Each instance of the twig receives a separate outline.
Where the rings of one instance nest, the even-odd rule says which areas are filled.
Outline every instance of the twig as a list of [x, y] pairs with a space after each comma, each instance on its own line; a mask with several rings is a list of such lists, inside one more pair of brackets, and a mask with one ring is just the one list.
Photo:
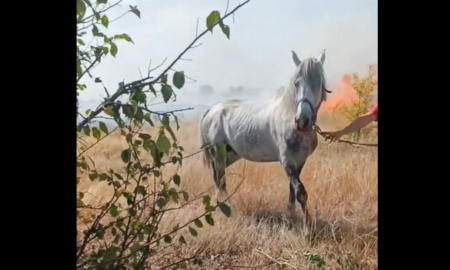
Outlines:
[[179, 264], [183, 262], [189, 261], [194, 259], [200, 252], [202, 249], [203, 248], [198, 248], [196, 252], [191, 256], [187, 258], [185, 258], [176, 262], [169, 264], [158, 269], [162, 270], [165, 269], [166, 269]]
[[225, 267], [230, 268], [237, 268], [254, 269], [261, 269], [267, 266], [271, 265], [275, 263], [274, 261], [269, 261], [268, 263], [260, 265], [253, 266], [237, 265], [228, 265]]
[[163, 65], [167, 59], [167, 56], [162, 62], [162, 63], [158, 65], [158, 66], [153, 69], [150, 69], [150, 65], [151, 63], [150, 61], [149, 68], [148, 74], [151, 74], [149, 73], [157, 69]]
[[103, 54], [103, 52], [101, 52], [96, 59], [88, 66], [90, 67], [85, 68], [85, 69], [82, 73], [77, 79], [77, 84], [83, 76], [91, 69], [102, 56]]
[[81, 152], [81, 153], [77, 155], [77, 159], [79, 159], [83, 154], [96, 145], [111, 134], [119, 128], [117, 127], [116, 127], [104, 136], [98, 140], [94, 143], [92, 144]]
[[283, 262], [279, 261], [267, 254], [262, 251], [258, 250], [255, 250], [258, 252], [264, 255], [269, 259], [275, 263], [276, 263], [281, 266], [285, 266], [284, 265], [292, 267], [294, 269], [296, 269], [295, 266], [292, 265], [286, 262]]
[[149, 63], [147, 71], [148, 71], [147, 77], [150, 77], [150, 71], [151, 73], [150, 67], [151, 69], [152, 58], [151, 60], [150, 58]]
[[198, 34], [198, 29], [199, 21], [199, 17], [197, 17], [196, 31], [196, 35], [195, 35], [197, 38]]
[[228, 14], [227, 13], [229, 6], [229, 0], [227, 0], [227, 2], [225, 12], [224, 14]]
[[[180, 109], [173, 110], [169, 111], [159, 112], [150, 110], [139, 106], [138, 108], [142, 109], [142, 110], [159, 116], [163, 116], [172, 115], [177, 112], [180, 112], [189, 110], [193, 110], [194, 108], [192, 107]], [[120, 106], [129, 106], [131, 105], [118, 103], [112, 102], [114, 103], [108, 103], [103, 105], [105, 106], [109, 106], [113, 105]]]

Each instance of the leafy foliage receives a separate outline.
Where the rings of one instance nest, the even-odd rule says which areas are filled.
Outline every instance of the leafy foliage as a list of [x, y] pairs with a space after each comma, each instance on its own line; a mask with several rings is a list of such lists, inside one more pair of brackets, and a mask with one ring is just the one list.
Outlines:
[[[200, 259], [195, 257], [189, 258], [178, 257], [174, 251], [188, 244], [187, 238], [197, 236], [206, 225], [215, 226], [213, 215], [218, 207], [227, 218], [231, 215], [231, 209], [225, 202], [215, 205], [211, 204], [210, 197], [202, 193], [192, 197], [181, 188], [182, 179], [177, 170], [167, 181], [163, 179], [164, 165], [173, 164], [179, 168], [182, 164], [184, 149], [179, 143], [172, 129], [171, 121], [180, 127], [175, 112], [155, 112], [148, 109], [149, 96], [160, 96], [167, 103], [177, 96], [175, 92], [185, 86], [185, 75], [183, 71], [176, 71], [170, 79], [168, 72], [179, 58], [175, 59], [172, 64], [153, 80], [149, 77], [126, 84], [120, 83], [118, 89], [111, 95], [105, 87], [106, 99], [93, 111], [89, 110], [82, 114], [78, 111], [78, 92], [87, 90], [87, 85], [80, 82], [87, 75], [96, 83], [103, 83], [102, 79], [92, 75], [94, 69], [107, 56], [116, 57], [119, 52], [119, 45], [123, 42], [135, 43], [127, 33], [107, 35], [102, 32], [106, 29], [111, 30], [116, 19], [108, 16], [107, 11], [118, 6], [121, 0], [112, 3], [107, 0], [77, 0], [77, 115], [83, 119], [77, 126], [78, 153], [77, 158], [77, 186], [82, 175], [87, 175], [91, 181], [105, 182], [113, 191], [108, 201], [99, 205], [89, 205], [85, 203], [85, 194], [77, 189], [77, 268], [92, 269], [148, 269], [150, 264], [156, 268], [154, 254], [168, 252], [173, 252], [171, 262], [158, 262], [158, 266], [165, 268], [169, 266], [184, 267], [188, 261], [201, 264]], [[109, 169], [98, 169], [87, 153], [93, 146], [114, 132], [120, 133], [127, 145], [119, 154], [124, 167], [120, 172]], [[173, 228], [162, 228], [161, 221], [165, 214], [193, 203], [200, 199], [204, 206], [204, 213], [183, 224], [179, 224]], [[229, 39], [230, 32], [229, 27], [223, 24], [219, 11], [213, 11], [207, 18], [207, 30], [195, 39], [195, 41], [218, 24]], [[111, 130], [103, 121], [95, 120], [102, 112], [118, 125]], [[141, 19], [141, 13], [137, 6], [130, 5], [127, 12]], [[158, 134], [154, 137], [144, 132], [144, 126], [158, 128]], [[152, 157], [151, 163], [146, 163], [140, 158], [144, 154]], [[94, 137], [96, 141], [92, 144], [87, 143], [86, 137]], [[127, 97], [126, 101], [119, 101], [118, 97]], [[153, 114], [161, 123], [154, 123]], [[237, 10], [242, 4], [228, 14]]]
[[[373, 105], [373, 99], [374, 91], [378, 85], [376, 77], [376, 68], [371, 64], [368, 68], [368, 76], [364, 78], [360, 78], [358, 74], [353, 74], [352, 79], [352, 87], [356, 94], [356, 98], [352, 100], [350, 104], [345, 105], [345, 104], [339, 107], [338, 111], [343, 118], [350, 122], [354, 120], [359, 116], [367, 112]], [[358, 131], [348, 135], [352, 140], [357, 142], [360, 141], [361, 137], [370, 133], [375, 126], [372, 124], [362, 130], [358, 130]]]

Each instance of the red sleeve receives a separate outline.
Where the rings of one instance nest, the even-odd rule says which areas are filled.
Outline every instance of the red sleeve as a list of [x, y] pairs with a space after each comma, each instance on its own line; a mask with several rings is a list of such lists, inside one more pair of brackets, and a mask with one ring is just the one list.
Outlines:
[[375, 121], [377, 122], [378, 120], [378, 104], [376, 104], [370, 111], [370, 113], [374, 114], [376, 117]]

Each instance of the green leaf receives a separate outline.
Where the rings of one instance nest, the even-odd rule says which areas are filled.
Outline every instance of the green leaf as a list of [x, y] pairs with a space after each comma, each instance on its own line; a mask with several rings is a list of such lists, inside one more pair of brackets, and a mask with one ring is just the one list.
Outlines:
[[90, 136], [90, 127], [87, 125], [83, 127], [83, 131], [85, 135]]
[[213, 219], [211, 214], [209, 212], [206, 216], [205, 214], [205, 220], [210, 226], [214, 226], [214, 219]]
[[84, 206], [84, 204], [82, 200], [78, 199], [77, 200], [77, 208], [80, 208]]
[[93, 137], [97, 139], [98, 140], [100, 140], [101, 136], [101, 132], [100, 131], [97, 127], [92, 127], [92, 131]]
[[141, 248], [140, 244], [137, 242], [136, 242], [131, 246], [130, 251], [132, 254], [133, 254], [139, 251]]
[[76, 73], [78, 74], [82, 74], [82, 69], [81, 65], [77, 65]]
[[159, 151], [164, 153], [167, 155], [169, 155], [169, 153], [171, 146], [169, 139], [163, 134], [159, 134], [159, 135], [156, 141], [156, 145]]
[[119, 35], [115, 35], [114, 38], [117, 39], [121, 39], [125, 40], [134, 44], [134, 43], [129, 35], [125, 33]]
[[195, 221], [194, 219], [194, 223], [198, 228], [202, 228], [203, 226], [203, 222], [202, 224], [201, 220], [197, 219]]
[[136, 114], [138, 107], [138, 103], [134, 100], [130, 100], [130, 103], [132, 107], [132, 115], [134, 116]]
[[122, 108], [122, 113], [131, 119], [133, 118], [133, 111], [132, 106], [128, 105], [123, 105]]
[[144, 115], [144, 117], [145, 121], [146, 121], [152, 126], [154, 126], [154, 124], [152, 120], [151, 119], [150, 113], [148, 113]]
[[169, 75], [165, 74], [161, 77], [161, 82], [165, 84], [167, 84], [168, 76]]
[[230, 217], [231, 215], [231, 208], [225, 203], [220, 203], [219, 206], [220, 209], [225, 216]]
[[203, 202], [202, 200], [203, 205], [207, 206], [210, 205], [211, 198], [209, 197], [211, 196], [205, 195], [203, 198]]
[[214, 25], [216, 25], [220, 20], [220, 15], [219, 11], [212, 11], [209, 16], [208, 16], [206, 21], [206, 25], [209, 31], [213, 32], [212, 30]]
[[106, 28], [108, 28], [109, 22], [109, 20], [107, 16], [105, 15], [103, 15], [101, 19], [101, 21], [102, 25]]
[[139, 139], [140, 138], [144, 140], [149, 140], [151, 139], [151, 135], [144, 133], [139, 133], [138, 137], [139, 135]]
[[121, 158], [124, 163], [128, 163], [130, 161], [131, 157], [131, 149], [126, 149], [122, 151], [121, 154]]
[[187, 244], [184, 237], [181, 235], [179, 238], [179, 240], [180, 244], [184, 244], [187, 245]]
[[92, 182], [93, 181], [98, 177], [98, 174], [95, 172], [94, 172], [90, 174], [89, 173], [89, 178]]
[[227, 158], [226, 157], [226, 146], [223, 144], [217, 144], [216, 148], [217, 152], [218, 155], [223, 159]]
[[93, 36], [100, 36], [100, 33], [98, 27], [95, 25], [94, 24], [92, 30]]
[[145, 196], [147, 193], [146, 188], [144, 186], [140, 185], [135, 188], [135, 192], [138, 194], [141, 194]]
[[109, 132], [107, 127], [105, 123], [101, 121], [100, 120], [99, 125], [100, 130], [106, 134], [110, 133]]
[[134, 7], [130, 5], [129, 8], [130, 6], [130, 11], [140, 18], [140, 12], [137, 8], [137, 6], [134, 6]]
[[112, 205], [109, 210], [109, 214], [110, 212], [111, 216], [116, 217], [118, 216], [118, 212], [117, 207], [118, 206]]
[[111, 42], [110, 47], [110, 52], [113, 57], [115, 57], [117, 55], [118, 49], [117, 45], [115, 43]]
[[104, 108], [103, 112], [106, 114], [110, 116], [113, 116], [113, 106], [108, 106]]
[[84, 41], [81, 39], [77, 39], [77, 43], [81, 45], [85, 45]]
[[204, 207], [205, 211], [210, 212], [211, 212], [215, 211], [215, 207], [210, 205]]
[[170, 126], [170, 120], [168, 116], [164, 116], [161, 121], [164, 127], [166, 127], [166, 128]]
[[181, 180], [180, 176], [177, 174], [176, 173], [173, 177], [173, 182], [178, 186], [180, 186]]
[[172, 87], [171, 89], [170, 85], [163, 85], [161, 89], [161, 91], [163, 98], [164, 102], [167, 103], [171, 97], [173, 92], [172, 91]]
[[198, 233], [197, 232], [194, 228], [190, 227], [188, 227], [188, 229], [191, 235], [195, 237], [197, 237]]
[[222, 32], [226, 35], [229, 40], [230, 38], [230, 27], [227, 25], [221, 25]]
[[179, 72], [178, 71], [174, 73], [173, 80], [173, 85], [179, 89], [180, 89], [184, 86], [185, 82], [184, 70]]
[[159, 198], [156, 202], [157, 206], [161, 209], [166, 205], [166, 200], [163, 198]]
[[149, 86], [151, 92], [156, 96], [156, 91], [153, 85], [151, 83]]
[[164, 242], [170, 244], [172, 242], [172, 238], [168, 235], [167, 234], [164, 238]]
[[78, 20], [82, 20], [84, 17], [86, 10], [86, 6], [83, 0], [77, 0], [77, 14], [79, 18], [78, 19]]
[[97, 3], [100, 4], [106, 4], [107, 2], [107, 0], [97, 0]]
[[153, 227], [148, 225], [144, 225], [142, 229], [143, 233], [149, 235], [147, 234], [151, 234], [153, 231]]
[[185, 191], [181, 191], [182, 194], [185, 201], [188, 201], [189, 199], [189, 194]]

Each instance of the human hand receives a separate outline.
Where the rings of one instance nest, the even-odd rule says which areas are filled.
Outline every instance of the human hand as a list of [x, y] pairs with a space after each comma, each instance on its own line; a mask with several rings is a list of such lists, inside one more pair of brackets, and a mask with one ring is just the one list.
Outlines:
[[324, 135], [326, 140], [330, 140], [331, 142], [335, 142], [339, 140], [343, 135], [340, 131], [335, 131], [337, 132], [323, 132], [323, 136]]

